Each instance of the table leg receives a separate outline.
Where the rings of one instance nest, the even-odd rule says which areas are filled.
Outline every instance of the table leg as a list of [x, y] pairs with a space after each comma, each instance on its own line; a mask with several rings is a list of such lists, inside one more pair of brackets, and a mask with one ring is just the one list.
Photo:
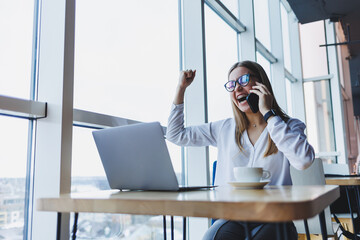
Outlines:
[[183, 240], [186, 240], [186, 217], [183, 217]]
[[323, 240], [327, 240], [327, 232], [326, 228], [325, 215], [323, 210], [319, 215], [320, 225], [322, 237]]
[[307, 219], [304, 219], [304, 224], [306, 235], [307, 240], [311, 240], [310, 235], [308, 224], [308, 223]]
[[275, 235], [277, 235], [277, 239], [280, 240], [284, 239], [283, 238], [282, 229], [282, 224], [280, 223], [276, 223], [276, 230], [277, 234]]
[[74, 220], [72, 234], [72, 240], [76, 240], [76, 235], [78, 224], [78, 217], [79, 213], [75, 212], [74, 215]]
[[58, 212], [57, 217], [57, 235], [56, 239], [59, 240], [60, 240], [61, 230], [61, 219], [62, 213], [60, 212]]
[[252, 239], [250, 230], [248, 222], [246, 222], [244, 223], [245, 227], [245, 231], [247, 240], [251, 240]]
[[164, 240], [168, 239], [165, 237], [167, 237], [166, 234], [166, 217], [164, 214], [163, 219], [163, 230]]
[[[356, 198], [357, 216], [357, 221], [354, 222], [359, 223], [360, 215], [360, 199], [359, 186], [354, 186], [355, 190]], [[354, 230], [354, 233], [357, 237], [358, 232]]]
[[284, 239], [290, 239], [288, 237], [287, 224], [285, 221], [283, 224], [282, 222], [283, 229], [283, 233]]
[[171, 216], [171, 240], [174, 240], [174, 218], [175, 217]]
[[351, 217], [354, 230], [354, 233], [355, 239], [358, 237], [356, 237], [357, 235], [357, 228], [354, 217], [352, 209], [350, 197], [349, 190], [347, 186], [345, 186], [345, 189], [348, 201], [349, 210]]

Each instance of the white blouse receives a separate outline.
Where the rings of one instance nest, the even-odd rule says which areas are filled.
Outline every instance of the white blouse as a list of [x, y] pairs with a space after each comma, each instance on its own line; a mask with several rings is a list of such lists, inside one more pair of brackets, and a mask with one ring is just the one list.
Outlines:
[[[215, 180], [215, 185], [222, 186], [231, 181], [235, 181], [233, 174], [233, 168], [237, 166], [246, 166], [261, 167], [271, 172], [270, 185], [292, 185], [290, 174], [290, 164], [297, 169], [304, 169], [311, 165], [314, 158], [314, 151], [312, 146], [308, 143], [307, 138], [304, 132], [305, 128], [305, 124], [298, 119], [290, 118], [286, 123], [278, 116], [272, 117], [268, 122], [267, 126], [262, 133], [254, 145], [250, 142], [246, 129], [244, 132], [241, 140], [244, 148], [241, 152], [235, 141], [235, 120], [231, 118], [196, 126], [184, 127], [184, 108], [183, 104], [175, 105], [173, 103], [168, 121], [166, 137], [169, 141], [181, 146], [207, 146], [211, 145], [217, 147], [218, 151], [217, 160], [217, 166]], [[264, 158], [264, 153], [267, 147], [268, 134], [269, 134], [279, 150], [277, 153]]]

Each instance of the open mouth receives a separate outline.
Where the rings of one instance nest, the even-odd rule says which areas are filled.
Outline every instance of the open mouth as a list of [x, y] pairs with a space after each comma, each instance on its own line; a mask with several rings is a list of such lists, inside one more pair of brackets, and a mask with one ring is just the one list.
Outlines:
[[237, 99], [239, 103], [240, 101], [240, 103], [244, 101], [245, 101], [247, 96], [242, 96], [244, 97], [241, 97]]

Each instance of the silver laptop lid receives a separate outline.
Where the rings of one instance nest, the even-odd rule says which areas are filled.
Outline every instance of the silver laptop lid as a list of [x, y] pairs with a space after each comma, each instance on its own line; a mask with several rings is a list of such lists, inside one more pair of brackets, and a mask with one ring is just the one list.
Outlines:
[[178, 190], [179, 186], [171, 161], [169, 153], [166, 145], [163, 131], [159, 122], [154, 122], [150, 123], [142, 123], [104, 129], [93, 131], [93, 136], [107, 177], [109, 184], [112, 189], [150, 190]]

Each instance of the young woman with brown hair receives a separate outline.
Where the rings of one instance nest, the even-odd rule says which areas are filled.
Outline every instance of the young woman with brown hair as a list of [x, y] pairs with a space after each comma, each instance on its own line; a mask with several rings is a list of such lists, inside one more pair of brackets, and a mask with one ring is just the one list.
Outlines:
[[[181, 72], [171, 112], [169, 117], [166, 137], [170, 141], [181, 146], [215, 146], [218, 150], [215, 184], [220, 187], [228, 186], [228, 182], [234, 181], [233, 168], [238, 166], [261, 167], [271, 173], [270, 185], [291, 185], [290, 164], [298, 169], [304, 169], [311, 165], [314, 158], [314, 150], [308, 142], [304, 132], [305, 124], [299, 120], [290, 117], [279, 107], [274, 96], [270, 82], [263, 68], [255, 62], [249, 61], [237, 62], [230, 68], [225, 88], [229, 93], [234, 115], [235, 117], [196, 126], [184, 127], [184, 95], [187, 88], [194, 80], [197, 71], [190, 70]], [[218, 219], [205, 234], [204, 239], [245, 239], [245, 232], [242, 222]], [[253, 239], [275, 239], [276, 230], [272, 223], [251, 223]], [[251, 93], [259, 96], [258, 106], [259, 111], [254, 113], [245, 98]], [[287, 224], [291, 239], [297, 239], [296, 229], [293, 224]]]

